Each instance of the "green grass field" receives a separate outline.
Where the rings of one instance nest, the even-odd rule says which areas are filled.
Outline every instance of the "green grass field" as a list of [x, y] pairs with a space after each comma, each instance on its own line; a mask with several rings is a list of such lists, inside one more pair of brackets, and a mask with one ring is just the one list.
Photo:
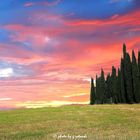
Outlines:
[[76, 105], [66, 106], [54, 108], [48, 107], [49, 108], [29, 109], [21, 109], [5, 111], [0, 111], [0, 140], [40, 140], [53, 140], [57, 139], [62, 140], [76, 139], [77, 140], [140, 140], [140, 104], [138, 105], [96, 105], [92, 106], [86, 105]]

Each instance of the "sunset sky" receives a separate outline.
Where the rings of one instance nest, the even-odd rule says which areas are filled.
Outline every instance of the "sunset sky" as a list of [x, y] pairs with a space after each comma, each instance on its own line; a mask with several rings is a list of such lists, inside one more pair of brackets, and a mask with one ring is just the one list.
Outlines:
[[41, 107], [51, 105], [56, 105], [74, 103], [87, 103], [89, 99], [90, 83], [90, 77], [100, 73], [100, 69], [103, 68], [106, 74], [110, 71], [112, 65], [119, 66], [122, 49], [122, 45], [125, 41], [129, 52], [132, 48], [136, 50], [140, 49], [140, 0], [2, 0], [0, 3], [0, 108], [28, 107]]

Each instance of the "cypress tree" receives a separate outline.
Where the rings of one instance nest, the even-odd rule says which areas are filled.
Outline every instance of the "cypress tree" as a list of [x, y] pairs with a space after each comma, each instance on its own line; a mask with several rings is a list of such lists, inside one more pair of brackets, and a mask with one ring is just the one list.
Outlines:
[[113, 91], [112, 95], [112, 99], [114, 103], [118, 103], [117, 96], [117, 80], [116, 73], [116, 69], [113, 65], [112, 68], [112, 76], [111, 74], [112, 82], [112, 91]]
[[104, 96], [103, 103], [108, 103], [108, 99], [107, 96], [108, 92], [107, 91], [107, 84], [105, 79], [105, 89]]
[[105, 97], [106, 99], [105, 95], [105, 91], [106, 87], [105, 82], [104, 72], [102, 68], [101, 70], [101, 74], [100, 81], [100, 89], [101, 90], [100, 93], [101, 91], [100, 99], [102, 105], [104, 102]]
[[96, 93], [96, 101], [97, 105], [98, 103], [99, 98], [98, 100], [99, 96], [98, 98], [99, 95], [99, 89], [98, 80], [98, 76], [96, 74], [96, 91], [95, 89]]
[[134, 50], [132, 50], [132, 70], [133, 84], [134, 99], [134, 100], [137, 104], [140, 100], [139, 99], [140, 96], [139, 93], [140, 95], [139, 91], [140, 93], [139, 88], [140, 84], [139, 83], [139, 70], [136, 59]]
[[110, 97], [111, 103], [114, 103], [114, 99], [113, 96], [114, 95], [113, 91], [114, 93], [113, 88], [113, 80], [112, 75], [111, 73], [110, 82], [110, 91], [111, 99]]
[[96, 76], [96, 102], [98, 105], [100, 101], [99, 100], [100, 96], [99, 98], [100, 94], [100, 89], [99, 85], [100, 81], [100, 77], [99, 79], [97, 75]]
[[121, 58], [121, 103], [126, 103], [126, 86], [124, 76], [124, 60], [125, 59]]
[[94, 80], [95, 79], [91, 78], [91, 85], [90, 98], [90, 105], [96, 104], [95, 103], [95, 99], [96, 101], [95, 95], [95, 91]]
[[138, 51], [138, 62], [139, 74], [139, 80], [140, 78], [140, 51]]
[[111, 96], [112, 89], [111, 84], [112, 83], [111, 80], [110, 72], [107, 76], [106, 81], [106, 93], [107, 103], [112, 103]]
[[125, 58], [126, 52], [126, 46], [124, 42], [123, 47], [123, 58]]
[[139, 103], [140, 101], [140, 51], [138, 51], [138, 62], [139, 74]]
[[126, 85], [126, 91], [127, 99], [127, 103], [133, 103], [134, 99], [133, 101], [133, 95], [132, 80], [132, 67], [130, 57], [128, 53], [126, 53], [124, 59], [124, 77]]
[[96, 76], [96, 102], [99, 104], [103, 104], [104, 100], [105, 92], [105, 82], [104, 73], [102, 69], [101, 71], [101, 76], [99, 77]]
[[118, 103], [121, 103], [122, 102], [121, 97], [121, 72], [119, 68], [118, 67], [118, 72], [117, 81], [116, 85], [117, 84], [116, 86], [118, 88], [116, 89], [117, 93], [117, 97]]

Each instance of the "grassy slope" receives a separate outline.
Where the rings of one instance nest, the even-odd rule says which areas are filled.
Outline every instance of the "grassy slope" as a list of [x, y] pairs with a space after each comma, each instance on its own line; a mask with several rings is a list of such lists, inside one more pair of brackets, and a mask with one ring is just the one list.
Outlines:
[[[103, 105], [87, 106], [89, 105], [83, 106], [66, 106], [55, 108], [28, 109], [15, 110], [5, 111], [0, 111], [0, 140], [8, 140], [6, 139], [14, 140], [18, 139], [20, 140], [25, 139], [42, 140], [53, 140], [55, 135], [63, 134], [70, 135], [82, 135], [86, 134], [88, 136], [88, 140], [108, 139], [112, 140], [116, 139], [123, 140], [127, 139], [134, 140], [140, 140], [140, 105]], [[84, 140], [86, 139], [81, 139]]]

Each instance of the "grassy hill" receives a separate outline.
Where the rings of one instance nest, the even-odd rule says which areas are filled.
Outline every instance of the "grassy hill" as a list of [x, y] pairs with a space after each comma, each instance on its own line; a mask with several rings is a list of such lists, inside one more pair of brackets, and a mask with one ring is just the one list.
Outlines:
[[[140, 104], [136, 105], [96, 105], [92, 106], [86, 105], [75, 105], [52, 108], [28, 109], [23, 109], [4, 111], [0, 111], [0, 140], [17, 140], [15, 139], [24, 140], [53, 140], [57, 139], [61, 140], [66, 140], [70, 139], [70, 136], [74, 136], [76, 140], [108, 140], [108, 139], [113, 140], [140, 140]], [[79, 139], [78, 138], [79, 135]]]

